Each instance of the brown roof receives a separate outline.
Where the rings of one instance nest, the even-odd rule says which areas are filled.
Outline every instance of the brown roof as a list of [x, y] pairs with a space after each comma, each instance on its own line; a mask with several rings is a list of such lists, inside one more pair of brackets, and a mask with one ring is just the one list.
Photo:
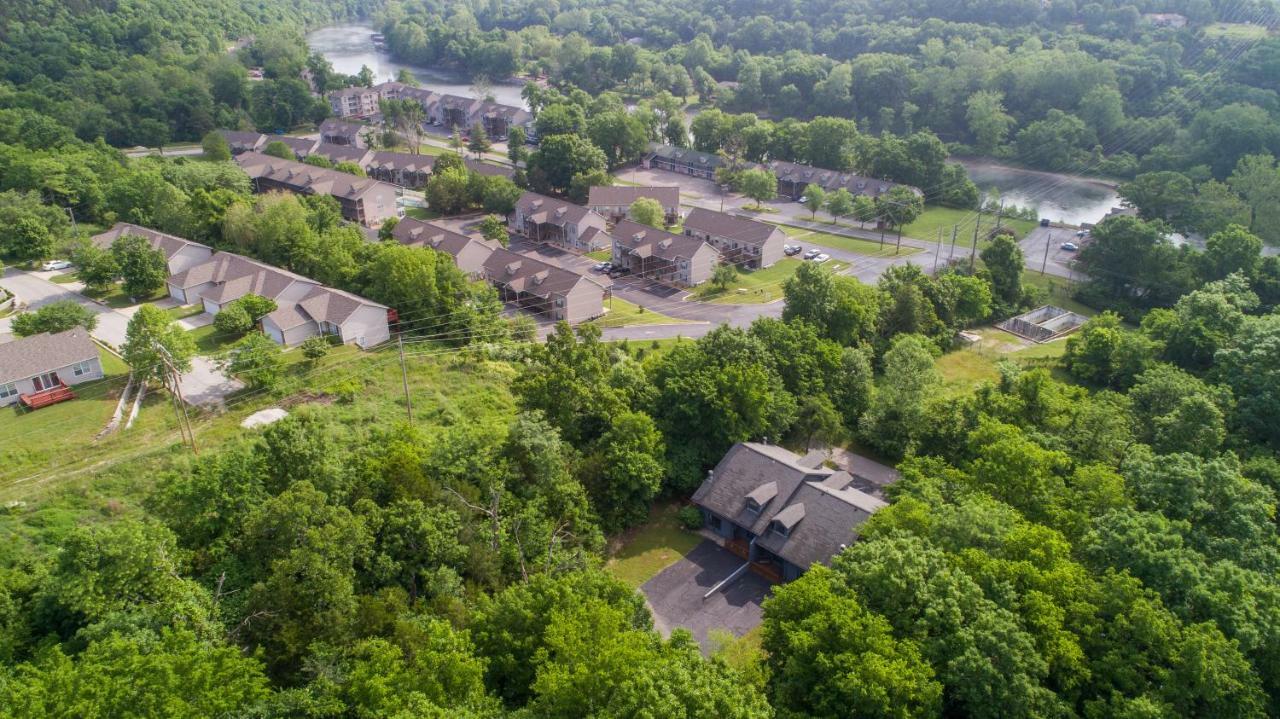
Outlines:
[[686, 230], [695, 230], [709, 235], [726, 238], [751, 245], [762, 245], [776, 233], [781, 232], [776, 226], [761, 222], [699, 207], [690, 211], [685, 220], [683, 225]]
[[336, 325], [342, 325], [359, 308], [365, 306], [386, 309], [386, 307], [350, 293], [331, 288], [318, 286], [296, 304], [316, 322], [326, 322]]
[[138, 236], [148, 240], [152, 248], [162, 252], [166, 260], [170, 259], [176, 253], [189, 246], [193, 246], [209, 249], [207, 246], [178, 237], [129, 223], [119, 222], [106, 231], [91, 237], [91, 242], [96, 246], [103, 249], [109, 249], [116, 240], [123, 236]]
[[629, 206], [636, 200], [642, 198], [650, 198], [658, 201], [664, 209], [678, 208], [680, 203], [680, 188], [676, 186], [654, 186], [650, 187], [628, 186], [592, 186], [589, 191], [588, 207], [613, 206]]
[[327, 194], [346, 199], [357, 199], [372, 189], [379, 186], [394, 187], [384, 183], [335, 170], [311, 166], [300, 162], [282, 159], [259, 153], [244, 153], [235, 159], [251, 178], [266, 178], [284, 185], [297, 192], [309, 194]]
[[407, 216], [397, 224], [392, 232], [392, 236], [401, 244], [427, 247], [449, 254], [455, 258], [468, 247], [481, 246], [492, 252], [493, 246], [486, 242], [432, 223]]
[[652, 256], [670, 260], [678, 258], [690, 259], [704, 246], [715, 252], [714, 248], [704, 241], [687, 235], [679, 235], [624, 219], [618, 222], [610, 233], [615, 243], [638, 256]]
[[506, 249], [499, 248], [494, 250], [484, 265], [485, 274], [490, 281], [503, 284], [512, 290], [544, 298], [554, 294], [566, 294], [583, 282], [597, 284], [585, 276], [520, 254]]
[[205, 292], [201, 295], [220, 305], [251, 293], [273, 299], [295, 282], [318, 284], [308, 278], [232, 253], [220, 252], [215, 254], [207, 261], [171, 276], [167, 282], [172, 285], [184, 289], [207, 283], [217, 283], [215, 287]]
[[42, 373], [58, 369], [80, 362], [98, 358], [98, 350], [87, 330], [79, 327], [56, 334], [43, 333], [0, 344], [0, 385], [26, 379]]
[[266, 143], [266, 136], [260, 133], [225, 130], [220, 130], [219, 132], [233, 150], [238, 149], [243, 151], [248, 150], [257, 150]]
[[405, 153], [385, 151], [375, 151], [366, 165], [367, 168], [375, 168], [393, 171], [405, 171], [416, 172], [429, 171], [434, 167], [435, 157], [431, 155]]
[[328, 118], [323, 121], [319, 127], [319, 132], [323, 135], [357, 135], [364, 130], [366, 126], [358, 123], [349, 122], [333, 118]]
[[547, 223], [558, 225], [579, 223], [593, 213], [588, 208], [563, 200], [557, 199], [531, 192], [525, 192], [517, 202], [516, 207], [525, 217], [540, 224]]
[[[855, 195], [860, 194], [874, 198], [896, 187], [899, 183], [784, 161], [779, 160], [768, 163], [766, 167], [775, 173], [779, 180], [784, 180], [799, 184], [814, 184], [830, 191], [843, 187]], [[917, 194], [922, 194], [918, 189], [907, 185]]]
[[312, 139], [279, 135], [271, 135], [266, 137], [266, 141], [264, 147], [272, 142], [278, 141], [283, 143], [291, 149], [297, 156], [305, 156], [311, 153], [320, 144], [318, 139]]
[[372, 154], [371, 150], [351, 145], [345, 145], [330, 143], [320, 143], [308, 154], [323, 156], [335, 165], [341, 162], [352, 162], [363, 167]]

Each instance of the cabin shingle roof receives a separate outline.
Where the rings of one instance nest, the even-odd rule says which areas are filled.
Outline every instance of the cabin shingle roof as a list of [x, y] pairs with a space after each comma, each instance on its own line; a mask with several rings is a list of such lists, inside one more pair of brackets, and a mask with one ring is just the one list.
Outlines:
[[80, 327], [54, 334], [44, 333], [14, 340], [0, 345], [0, 385], [26, 379], [42, 373], [62, 368], [80, 362], [98, 358], [98, 349], [91, 339], [88, 331]]

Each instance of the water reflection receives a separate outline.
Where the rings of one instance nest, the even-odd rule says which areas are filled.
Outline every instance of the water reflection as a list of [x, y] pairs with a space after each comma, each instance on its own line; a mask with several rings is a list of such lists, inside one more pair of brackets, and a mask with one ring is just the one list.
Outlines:
[[[474, 96], [470, 82], [456, 73], [440, 69], [405, 64], [394, 61], [386, 50], [375, 47], [372, 41], [373, 27], [367, 24], [351, 23], [321, 28], [307, 35], [307, 42], [311, 49], [325, 57], [340, 74], [356, 75], [364, 65], [373, 71], [376, 82], [393, 81], [401, 69], [408, 69], [422, 85], [437, 92], [465, 96]], [[515, 83], [495, 83], [491, 87], [490, 93], [498, 103], [526, 107], [520, 95], [523, 85]]]
[[1109, 209], [1120, 204], [1119, 196], [1113, 188], [1096, 180], [1061, 174], [1026, 170], [999, 165], [988, 159], [956, 159], [965, 166], [971, 179], [985, 192], [994, 186], [1007, 204], [1036, 208], [1040, 216], [1070, 224], [1095, 223], [1105, 216]]

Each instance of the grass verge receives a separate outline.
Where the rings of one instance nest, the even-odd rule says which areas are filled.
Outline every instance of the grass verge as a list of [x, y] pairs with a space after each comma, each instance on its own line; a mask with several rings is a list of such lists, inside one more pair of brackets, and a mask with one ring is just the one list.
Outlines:
[[646, 523], [624, 533], [616, 539], [617, 545], [606, 564], [606, 569], [620, 580], [634, 588], [638, 588], [655, 575], [685, 556], [701, 542], [701, 536], [682, 528], [676, 516], [681, 504], [674, 503], [666, 505], [655, 505]]
[[685, 320], [674, 318], [640, 306], [617, 297], [613, 297], [605, 303], [609, 313], [593, 321], [603, 328], [650, 324], [675, 324], [688, 322]]
[[[765, 269], [740, 272], [736, 281], [723, 290], [706, 283], [695, 290], [691, 296], [693, 300], [722, 304], [758, 304], [776, 301], [783, 298], [782, 283], [796, 272], [803, 261], [792, 258], [786, 258]], [[824, 264], [834, 272], [842, 271], [848, 264], [835, 261], [830, 261]]]

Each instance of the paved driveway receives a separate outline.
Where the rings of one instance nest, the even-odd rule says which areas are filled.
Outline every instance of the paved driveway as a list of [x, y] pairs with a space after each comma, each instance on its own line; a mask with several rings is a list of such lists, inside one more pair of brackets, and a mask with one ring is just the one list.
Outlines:
[[[98, 323], [92, 334], [97, 339], [117, 348], [125, 343], [129, 315], [94, 302], [72, 289], [79, 285], [61, 285], [50, 281], [41, 276], [53, 273], [37, 273], [8, 268], [0, 279], [0, 285], [13, 292], [28, 309], [35, 309], [60, 300], [73, 300], [98, 315]], [[9, 319], [0, 320], [0, 334], [7, 334], [9, 330]]]
[[772, 584], [749, 571], [721, 591], [704, 600], [703, 594], [744, 564], [742, 560], [709, 540], [705, 540], [683, 559], [667, 568], [640, 587], [649, 602], [657, 628], [665, 637], [675, 628], [682, 627], [690, 630], [705, 652], [711, 649], [707, 633], [713, 629], [724, 629], [740, 637], [760, 624], [762, 617], [761, 603], [770, 593]]
[[184, 400], [190, 404], [198, 406], [220, 405], [228, 395], [244, 387], [243, 383], [224, 374], [211, 358], [198, 356], [192, 359], [192, 369], [180, 377], [179, 384]]

